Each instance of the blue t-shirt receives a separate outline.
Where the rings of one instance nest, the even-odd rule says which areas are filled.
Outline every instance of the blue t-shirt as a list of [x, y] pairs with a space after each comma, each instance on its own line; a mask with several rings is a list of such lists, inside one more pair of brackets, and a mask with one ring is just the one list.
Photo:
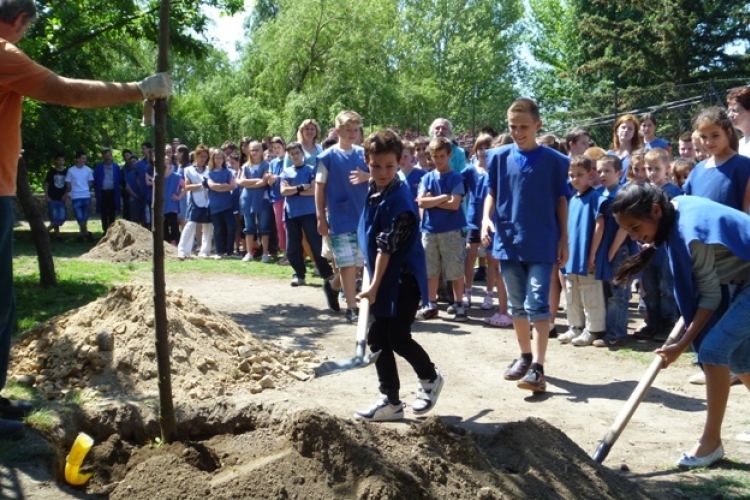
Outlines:
[[487, 172], [480, 172], [474, 164], [470, 164], [462, 173], [467, 191], [468, 201], [466, 213], [467, 225], [469, 229], [476, 230], [480, 229], [483, 216], [483, 209], [484, 201], [489, 191], [488, 178]]
[[595, 188], [590, 188], [582, 194], [577, 194], [570, 198], [568, 205], [568, 236], [569, 258], [563, 270], [565, 274], [575, 274], [588, 277], [589, 271], [588, 264], [590, 249], [595, 227], [598, 210], [600, 194]]
[[415, 203], [418, 195], [418, 189], [421, 180], [428, 172], [420, 168], [415, 168], [407, 175], [403, 174], [403, 173], [400, 169], [399, 173], [401, 174], [403, 181], [408, 187]]
[[[297, 193], [285, 197], [285, 219], [308, 215], [316, 213], [315, 202], [314, 196], [303, 196]], [[279, 182], [286, 181], [290, 186], [294, 186], [313, 183], [315, 177], [314, 168], [306, 164], [300, 167], [286, 167], [281, 174]]]
[[736, 154], [718, 166], [706, 169], [706, 160], [700, 162], [690, 173], [683, 187], [685, 194], [690, 195], [704, 197], [744, 212], [743, 202], [750, 175], [750, 158]]
[[359, 224], [359, 220], [363, 212], [368, 190], [367, 183], [352, 184], [349, 178], [352, 171], [357, 170], [369, 173], [364, 158], [364, 148], [354, 145], [350, 151], [346, 152], [337, 146], [331, 147], [318, 155], [318, 165], [323, 164], [329, 173], [325, 185], [325, 193], [331, 234], [336, 235], [356, 232]]
[[[466, 224], [466, 218], [460, 205], [457, 210], [452, 210], [436, 207], [424, 209], [421, 224], [421, 233], [442, 233], [462, 229]], [[462, 175], [451, 170], [443, 173], [433, 170], [422, 177], [418, 192], [419, 196], [429, 192], [434, 197], [445, 194], [465, 196], [465, 188]]]
[[174, 213], [178, 213], [180, 201], [171, 199], [173, 195], [179, 194], [180, 190], [180, 184], [182, 180], [182, 177], [176, 173], [170, 173], [169, 175], [165, 176], [163, 184], [164, 195], [163, 210], [163, 214]]
[[[649, 264], [650, 267], [660, 267], [664, 265], [667, 254], [665, 246], [661, 245], [656, 251]], [[668, 182], [661, 189], [667, 196], [669, 200], [672, 200], [673, 198], [684, 194], [680, 188], [673, 184]]]
[[[243, 187], [240, 197], [240, 212], [243, 216], [261, 212], [263, 206], [264, 200], [268, 201], [268, 185], [260, 187], [254, 188]], [[260, 164], [241, 167], [245, 179], [261, 179], [269, 169], [269, 164], [264, 161]]]
[[557, 247], [560, 236], [560, 229], [557, 217], [557, 209], [560, 198], [566, 196], [569, 165], [569, 158], [546, 146], [540, 146], [529, 152], [521, 151], [513, 144], [488, 150], [487, 157], [489, 188], [495, 197], [495, 219], [496, 231], [493, 247], [493, 256], [498, 259], [545, 263], [555, 263], [557, 259]]
[[[597, 251], [595, 263], [596, 264], [595, 277], [597, 280], [610, 281], [615, 274], [608, 257], [609, 249], [613, 242], [620, 227], [613, 216], [612, 207], [615, 198], [622, 186], [619, 185], [611, 191], [604, 191], [598, 199], [598, 205], [597, 218], [601, 215], [604, 219], [604, 230], [601, 242]], [[628, 245], [630, 255], [634, 254], [636, 250], [636, 244], [627, 236], [622, 245]]]
[[[269, 188], [269, 199], [272, 203], [278, 200], [282, 200], [283, 198], [280, 192], [280, 179], [276, 179], [278, 180]], [[270, 162], [269, 170], [272, 175], [276, 176], [280, 176], [284, 168], [283, 163], [283, 159], [279, 158], [276, 158]]]
[[154, 174], [149, 161], [145, 159], [140, 159], [135, 165], [137, 173], [139, 186], [140, 188], [138, 192], [145, 201], [150, 204], [153, 198], [153, 186], [148, 186], [146, 183], [146, 175], [147, 175], [153, 178]]
[[660, 148], [669, 151], [670, 149], [670, 143], [665, 140], [661, 138], [656, 137], [653, 141], [646, 143], [644, 149], [648, 150], [656, 148]]
[[[232, 209], [232, 194], [230, 191], [224, 192], [219, 192], [209, 189], [208, 195], [210, 212], [213, 214], [217, 214]], [[229, 184], [233, 178], [233, 173], [225, 167], [218, 170], [208, 171], [207, 178], [216, 183]]]

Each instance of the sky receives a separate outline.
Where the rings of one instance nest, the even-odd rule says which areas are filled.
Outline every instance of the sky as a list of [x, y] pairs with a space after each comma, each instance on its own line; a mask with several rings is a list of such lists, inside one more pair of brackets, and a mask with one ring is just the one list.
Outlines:
[[214, 45], [228, 53], [230, 60], [235, 61], [238, 56], [236, 49], [236, 43], [242, 41], [244, 35], [242, 26], [245, 19], [252, 9], [254, 0], [245, 0], [245, 11], [232, 16], [222, 16], [219, 10], [215, 8], [204, 6], [203, 8], [209, 18], [215, 21], [215, 27], [209, 31], [209, 37], [213, 38], [215, 42]]

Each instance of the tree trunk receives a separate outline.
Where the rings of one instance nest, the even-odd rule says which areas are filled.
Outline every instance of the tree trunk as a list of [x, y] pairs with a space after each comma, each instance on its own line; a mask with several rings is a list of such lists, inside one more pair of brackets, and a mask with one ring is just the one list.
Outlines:
[[31, 189], [28, 171], [22, 157], [18, 160], [17, 175], [17, 197], [26, 218], [30, 225], [31, 233], [36, 249], [39, 268], [41, 286], [48, 287], [56, 286], [57, 282], [49, 235], [44, 220], [35, 200]]
[[[163, 443], [171, 443], [178, 439], [171, 384], [171, 366], [168, 324], [166, 305], [166, 291], [164, 261], [164, 187], [167, 105], [164, 99], [155, 102], [155, 163], [154, 202], [152, 220], [154, 225], [153, 236], [153, 273], [156, 347], [160, 406], [159, 417]], [[159, 32], [159, 45], [157, 71], [164, 72], [168, 70], [169, 24], [169, 0], [161, 0]]]

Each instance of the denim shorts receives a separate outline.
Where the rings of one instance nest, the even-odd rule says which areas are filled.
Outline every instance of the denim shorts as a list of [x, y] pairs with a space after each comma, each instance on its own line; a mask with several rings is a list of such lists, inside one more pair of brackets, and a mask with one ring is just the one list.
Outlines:
[[243, 234], [248, 235], [254, 235], [257, 233], [261, 235], [269, 235], [271, 231], [270, 227], [272, 212], [272, 206], [268, 200], [263, 200], [260, 212], [248, 213], [243, 214], [244, 222]]
[[77, 221], [79, 225], [83, 225], [87, 223], [90, 214], [91, 202], [91, 198], [80, 198], [78, 199], [72, 199], [71, 202], [74, 213]]
[[743, 289], [738, 292], [726, 312], [712, 329], [705, 335], [698, 349], [698, 361], [703, 364], [729, 366], [732, 372], [738, 374], [750, 373], [750, 284], [746, 284]]
[[500, 260], [500, 269], [507, 292], [508, 297], [509, 313], [511, 317], [527, 319], [532, 322], [551, 318], [549, 306], [549, 290], [553, 265], [552, 263], [534, 263], [511, 260]]

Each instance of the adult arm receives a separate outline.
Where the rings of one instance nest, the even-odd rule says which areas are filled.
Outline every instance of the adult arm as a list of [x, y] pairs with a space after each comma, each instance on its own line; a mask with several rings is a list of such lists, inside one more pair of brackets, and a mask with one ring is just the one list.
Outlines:
[[79, 108], [99, 108], [140, 101], [144, 99], [143, 95], [135, 82], [125, 83], [107, 82], [66, 78], [52, 73], [48, 78], [35, 88], [26, 93], [27, 97], [44, 102]]

